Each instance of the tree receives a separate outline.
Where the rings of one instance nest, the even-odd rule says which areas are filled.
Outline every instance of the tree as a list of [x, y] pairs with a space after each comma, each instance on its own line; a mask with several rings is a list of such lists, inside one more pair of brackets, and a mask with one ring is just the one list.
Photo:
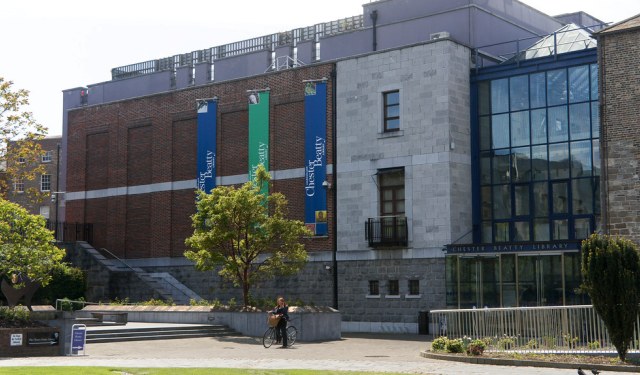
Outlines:
[[16, 287], [21, 287], [21, 277], [25, 277], [44, 286], [48, 284], [51, 279], [51, 271], [60, 264], [65, 254], [64, 250], [60, 249], [53, 245], [54, 241], [53, 232], [47, 229], [45, 225], [45, 220], [42, 216], [29, 214], [25, 209], [18, 205], [0, 198], [0, 276], [13, 281]]
[[282, 193], [274, 193], [266, 197], [260, 193], [261, 184], [269, 183], [270, 177], [263, 167], [259, 167], [254, 182], [248, 182], [239, 188], [231, 186], [218, 186], [208, 194], [198, 190], [197, 211], [192, 217], [194, 232], [185, 242], [190, 249], [185, 252], [186, 257], [195, 262], [196, 269], [203, 271], [220, 267], [218, 274], [225, 279], [242, 288], [244, 305], [248, 305], [250, 288], [260, 282], [281, 275], [290, 275], [295, 273], [305, 265], [308, 256], [300, 237], [311, 234], [301, 221], [286, 219], [287, 201]]
[[[38, 162], [43, 153], [42, 149], [38, 141], [44, 138], [47, 133], [47, 128], [37, 123], [34, 119], [32, 113], [23, 109], [29, 105], [29, 91], [21, 89], [13, 90], [13, 81], [7, 81], [0, 76], [0, 164], [5, 171], [5, 178], [0, 178], [0, 197], [6, 199], [10, 184], [17, 182], [31, 181], [41, 174], [45, 173], [45, 167]], [[46, 194], [36, 189], [28, 189], [24, 192], [32, 201], [37, 202], [42, 201]]]
[[640, 312], [640, 257], [636, 247], [630, 240], [604, 235], [593, 234], [582, 242], [582, 261], [583, 287], [588, 293], [595, 309], [608, 329], [612, 343], [616, 348], [620, 359], [624, 361], [631, 342], [633, 338], [634, 326]]

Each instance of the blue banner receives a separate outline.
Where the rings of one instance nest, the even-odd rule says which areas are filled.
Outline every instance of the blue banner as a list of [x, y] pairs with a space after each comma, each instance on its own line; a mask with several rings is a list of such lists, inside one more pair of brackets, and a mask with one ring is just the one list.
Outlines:
[[307, 82], [305, 86], [305, 225], [316, 235], [328, 235], [327, 214], [327, 187], [323, 186], [323, 182], [326, 181], [326, 144], [327, 126], [326, 121], [327, 111], [326, 82]]
[[216, 144], [217, 116], [217, 101], [213, 99], [207, 99], [205, 100], [198, 100], [197, 107], [197, 189], [202, 190], [208, 194], [215, 187], [216, 171]]

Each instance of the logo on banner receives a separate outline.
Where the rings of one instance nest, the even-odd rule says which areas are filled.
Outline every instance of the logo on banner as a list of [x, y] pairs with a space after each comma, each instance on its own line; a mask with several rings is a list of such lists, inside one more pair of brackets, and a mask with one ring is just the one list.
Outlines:
[[198, 180], [198, 189], [210, 193], [205, 191], [206, 185], [207, 180], [214, 179], [213, 173], [215, 166], [216, 160], [216, 156], [214, 152], [210, 150], [207, 150], [206, 155], [206, 170], [200, 173]]
[[206, 100], [198, 100], [197, 103], [197, 113], [207, 113], [208, 111], [208, 104]]
[[316, 95], [316, 83], [314, 82], [310, 82], [306, 83], [304, 92], [305, 96], [311, 96]]
[[315, 168], [323, 166], [323, 159], [325, 155], [326, 151], [326, 141], [323, 137], [316, 136], [315, 147], [315, 155], [313, 160], [308, 160], [308, 164], [306, 168], [305, 185], [305, 192], [307, 196], [311, 197], [315, 195], [316, 180], [315, 177], [316, 177]]

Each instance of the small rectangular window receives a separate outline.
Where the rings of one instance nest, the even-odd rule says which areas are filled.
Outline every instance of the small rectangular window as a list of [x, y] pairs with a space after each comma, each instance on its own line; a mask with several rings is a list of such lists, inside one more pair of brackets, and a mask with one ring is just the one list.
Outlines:
[[399, 91], [397, 90], [383, 93], [384, 101], [384, 132], [388, 132], [397, 131], [400, 129], [400, 114]]
[[419, 281], [420, 280], [408, 280], [408, 287], [409, 295], [418, 295], [420, 294]]
[[24, 192], [24, 180], [20, 178], [21, 179], [18, 179], [14, 180], [14, 192], [20, 193]]
[[25, 163], [26, 161], [27, 160], [23, 157], [18, 157], [18, 163]]
[[399, 281], [397, 280], [389, 280], [388, 285], [388, 294], [391, 295], [395, 296], [399, 295]]
[[43, 164], [44, 163], [48, 163], [52, 161], [52, 151], [46, 151], [42, 156], [41, 160]]
[[41, 206], [39, 212], [40, 210], [40, 215], [44, 217], [45, 219], [49, 219], [50, 217], [50, 207], [48, 206]]
[[45, 174], [43, 175], [41, 175], [41, 191], [50, 191], [51, 189], [51, 175]]
[[379, 281], [377, 280], [370, 280], [369, 283], [369, 295], [379, 295]]

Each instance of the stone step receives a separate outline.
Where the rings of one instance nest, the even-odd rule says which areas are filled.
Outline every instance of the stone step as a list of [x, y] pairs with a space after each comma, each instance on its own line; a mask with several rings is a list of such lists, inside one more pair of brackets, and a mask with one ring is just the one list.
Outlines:
[[88, 330], [86, 338], [87, 343], [99, 343], [112, 342], [133, 341], [150, 340], [173, 339], [203, 337], [214, 337], [238, 335], [238, 333], [226, 326], [222, 325], [197, 325], [195, 326], [159, 327], [139, 328], [128, 328], [124, 327], [120, 328], [93, 330]]

